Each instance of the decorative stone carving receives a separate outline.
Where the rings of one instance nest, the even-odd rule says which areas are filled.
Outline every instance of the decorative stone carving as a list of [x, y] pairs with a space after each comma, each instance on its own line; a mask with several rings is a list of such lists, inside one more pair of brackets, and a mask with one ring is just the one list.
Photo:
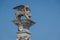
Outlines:
[[[17, 39], [15, 40], [31, 40], [30, 35], [31, 34], [29, 30], [30, 26], [31, 26], [36, 23], [30, 19], [31, 15], [30, 13], [30, 9], [29, 6], [19, 5], [21, 6], [17, 6], [12, 9], [18, 9], [16, 10], [20, 11], [15, 14], [15, 19], [13, 20], [14, 24], [16, 24], [18, 26]], [[23, 19], [21, 19], [22, 16], [26, 17]]]

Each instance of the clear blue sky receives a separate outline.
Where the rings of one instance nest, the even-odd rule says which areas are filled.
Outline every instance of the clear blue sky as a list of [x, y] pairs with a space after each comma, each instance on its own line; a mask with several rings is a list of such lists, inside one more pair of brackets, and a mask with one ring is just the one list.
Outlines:
[[[29, 4], [31, 8], [31, 10], [32, 18], [30, 18], [36, 22], [35, 26], [34, 24], [30, 29], [31, 33], [31, 36], [32, 40], [60, 40], [60, 0], [0, 0], [0, 40], [16, 40], [16, 38], [17, 26], [14, 24], [13, 24], [12, 20], [14, 19], [14, 15], [17, 11], [12, 9], [14, 8], [12, 7], [22, 4], [23, 1], [24, 3], [25, 4]], [[28, 2], [31, 1], [30, 3]]]

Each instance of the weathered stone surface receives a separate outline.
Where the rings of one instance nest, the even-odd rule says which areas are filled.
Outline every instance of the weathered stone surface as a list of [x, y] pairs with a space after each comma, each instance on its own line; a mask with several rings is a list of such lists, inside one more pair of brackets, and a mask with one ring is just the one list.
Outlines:
[[[13, 21], [14, 24], [18, 26], [17, 39], [15, 40], [31, 40], [30, 35], [31, 34], [29, 30], [30, 27], [34, 24], [36, 23], [30, 19], [31, 15], [30, 14], [30, 10], [29, 6], [19, 5], [21, 6], [17, 6], [13, 8], [16, 9], [18, 9], [20, 11], [15, 14], [15, 19]], [[20, 18], [23, 16], [27, 17], [23, 19]]]
[[29, 27], [33, 25], [34, 23], [35, 25], [35, 22], [31, 20], [25, 19], [20, 20], [22, 21], [16, 20], [13, 21], [17, 26], [23, 24], [23, 26], [24, 26], [27, 27], [25, 26]]

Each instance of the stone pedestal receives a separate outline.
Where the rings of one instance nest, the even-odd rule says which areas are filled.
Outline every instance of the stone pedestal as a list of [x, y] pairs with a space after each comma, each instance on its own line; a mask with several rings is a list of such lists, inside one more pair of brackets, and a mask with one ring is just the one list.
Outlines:
[[17, 37], [16, 40], [31, 40], [30, 35], [31, 34], [29, 30], [30, 27], [34, 24], [36, 23], [31, 20], [23, 19], [22, 18], [21, 22], [17, 20], [13, 20], [14, 24], [16, 24], [18, 27]]

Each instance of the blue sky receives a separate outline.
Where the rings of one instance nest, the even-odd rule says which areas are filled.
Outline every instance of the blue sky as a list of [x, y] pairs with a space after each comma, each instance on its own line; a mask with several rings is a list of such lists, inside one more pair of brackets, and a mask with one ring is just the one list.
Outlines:
[[[30, 5], [32, 17], [31, 19], [35, 21], [37, 23], [30, 28], [31, 34], [31, 36], [32, 40], [60, 40], [60, 0], [4, 0], [0, 0], [0, 40], [16, 40], [16, 38], [17, 26], [15, 24], [14, 25], [12, 21], [14, 18], [14, 14], [18, 11], [14, 10], [13, 11], [13, 7], [24, 3], [26, 5]], [[30, 3], [28, 2], [30, 1]]]

